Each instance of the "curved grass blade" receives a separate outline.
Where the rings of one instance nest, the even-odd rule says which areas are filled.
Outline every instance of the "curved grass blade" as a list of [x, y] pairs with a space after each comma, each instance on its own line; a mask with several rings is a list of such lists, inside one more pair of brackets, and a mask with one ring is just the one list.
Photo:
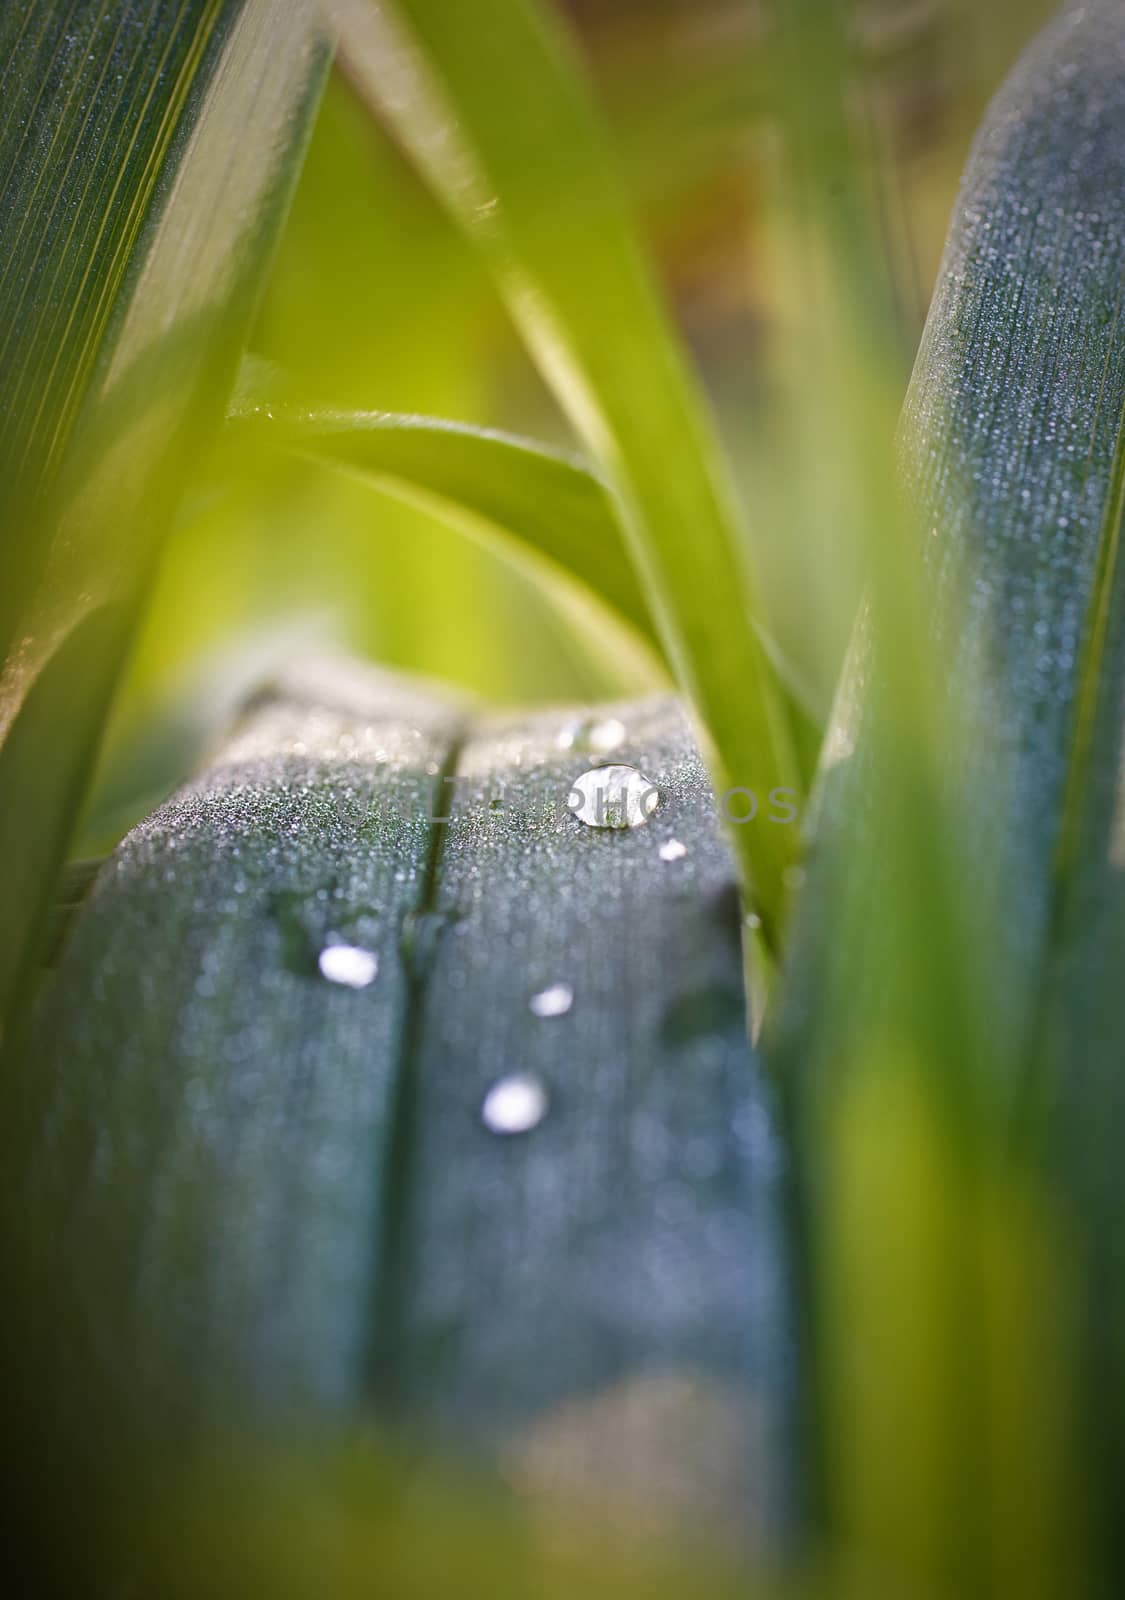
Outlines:
[[[9, 343], [1, 384], [0, 581], [8, 635], [17, 641], [0, 676], [0, 736], [19, 723], [20, 737], [0, 745], [0, 857], [6, 873], [22, 862], [20, 897], [6, 896], [0, 960], [0, 1019], [6, 1015], [34, 951], [117, 676], [171, 512], [222, 411], [322, 78], [325, 54], [313, 0], [193, 0], [179, 7], [157, 0], [68, 8], [31, 0], [4, 8], [3, 35], [10, 87], [0, 134], [3, 339]], [[109, 602], [106, 626], [84, 635], [80, 703], [44, 722], [28, 700], [38, 676], [80, 619]]]
[[[627, 547], [667, 656], [713, 742], [716, 788], [801, 789], [785, 708], [751, 620], [756, 606], [744, 533], [712, 433], [625, 219], [596, 115], [561, 38], [543, 9], [524, 0], [489, 0], [472, 8], [418, 0], [375, 6], [364, 0], [333, 0], [350, 68], [448, 209], [483, 252], [526, 343], [618, 500]], [[783, 922], [787, 868], [796, 856], [794, 830], [752, 825], [736, 831], [738, 849], [768, 935], [775, 942]]]
[[[469, 528], [483, 524], [485, 532], [515, 551], [529, 547], [602, 599], [642, 637], [658, 648], [647, 607], [625, 552], [611, 498], [603, 483], [579, 459], [509, 434], [429, 417], [357, 412], [289, 413], [271, 408], [278, 444], [371, 476], [387, 491], [439, 506], [443, 516]], [[261, 422], [262, 407], [250, 402], [231, 413], [235, 427]]]
[[[451, 525], [521, 561], [568, 574], [625, 620], [642, 642], [663, 663], [662, 649], [626, 551], [613, 496], [598, 475], [577, 457], [521, 437], [440, 418], [383, 413], [318, 411], [302, 413], [275, 397], [279, 380], [250, 357], [243, 365], [248, 385], [231, 413], [232, 433], [241, 427], [265, 428], [280, 446], [352, 469], [372, 478], [382, 490], [437, 513]], [[802, 774], [814, 773], [822, 732], [810, 708], [814, 697], [771, 638], [759, 628], [759, 636], [776, 673], [788, 711]]]

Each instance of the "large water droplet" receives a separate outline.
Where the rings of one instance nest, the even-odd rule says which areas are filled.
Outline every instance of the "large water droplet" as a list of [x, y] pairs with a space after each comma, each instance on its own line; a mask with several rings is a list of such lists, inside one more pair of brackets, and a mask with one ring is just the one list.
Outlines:
[[574, 993], [572, 987], [565, 983], [557, 983], [532, 996], [529, 1005], [534, 1015], [541, 1018], [550, 1018], [567, 1014], [573, 1005]]
[[490, 1089], [483, 1102], [481, 1113], [485, 1125], [493, 1132], [500, 1135], [512, 1135], [527, 1132], [535, 1128], [545, 1117], [549, 1103], [546, 1089], [540, 1079], [530, 1073], [517, 1073], [501, 1079]]
[[665, 862], [673, 862], [683, 859], [687, 853], [686, 846], [676, 838], [665, 841], [660, 847], [659, 854], [660, 859]]
[[572, 723], [562, 730], [558, 738], [559, 748], [597, 755], [608, 754], [620, 747], [627, 737], [627, 728], [618, 718], [585, 718]]
[[568, 798], [568, 807], [577, 820], [589, 826], [615, 829], [634, 828], [645, 824], [659, 805], [659, 792], [647, 777], [637, 769], [623, 764], [615, 764], [590, 769], [575, 780]]
[[358, 946], [337, 943], [327, 945], [320, 951], [317, 964], [321, 975], [330, 982], [354, 989], [366, 988], [375, 980], [378, 969], [378, 958], [375, 953]]

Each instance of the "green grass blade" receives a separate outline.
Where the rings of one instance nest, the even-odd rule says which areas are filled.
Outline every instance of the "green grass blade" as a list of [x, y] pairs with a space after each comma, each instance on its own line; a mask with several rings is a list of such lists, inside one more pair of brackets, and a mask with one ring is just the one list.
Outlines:
[[[451, 212], [482, 250], [524, 339], [618, 500], [629, 551], [668, 658], [714, 743], [717, 787], [746, 786], [762, 796], [774, 788], [801, 789], [788, 720], [760, 642], [749, 624], [756, 610], [746, 541], [708, 422], [628, 227], [600, 125], [564, 42], [543, 9], [524, 0], [493, 0], [471, 7], [417, 0], [375, 7], [362, 0], [341, 0], [335, 6], [352, 72]], [[796, 854], [795, 830], [756, 824], [737, 830], [738, 847], [767, 931], [776, 938], [783, 918], [786, 869]]]
[[894, 433], [916, 340], [902, 341], [899, 308], [890, 278], [887, 244], [877, 222], [874, 142], [857, 108], [870, 91], [848, 41], [853, 18], [848, 0], [770, 0], [773, 93], [779, 119], [776, 234], [781, 254], [779, 268], [792, 283], [791, 373], [776, 376], [770, 421], [774, 447], [786, 465], [773, 516], [784, 532], [791, 572], [799, 575], [800, 616], [812, 641], [813, 676], [831, 700], [866, 583], [895, 578], [887, 571], [888, 541], [880, 537], [894, 516], [887, 494], [893, 482]]
[[[155, 0], [67, 9], [33, 0], [5, 8], [1, 34], [11, 82], [0, 129], [1, 338], [8, 344], [0, 381], [0, 582], [6, 634], [15, 641], [0, 678], [0, 755], [0, 862], [19, 877], [20, 894], [6, 897], [0, 953], [0, 1018], [28, 968], [116, 680], [170, 515], [222, 411], [316, 97], [324, 60], [318, 12], [305, 0], [192, 0], [181, 7]], [[58, 714], [60, 684], [41, 699], [54, 708], [49, 719], [36, 713], [35, 683], [69, 637], [75, 709]], [[82, 626], [101, 606], [105, 625]]]
[[[648, 611], [623, 544], [612, 500], [603, 483], [579, 459], [512, 435], [436, 418], [357, 412], [292, 413], [270, 408], [279, 445], [351, 469], [375, 479], [383, 489], [436, 507], [446, 517], [497, 541], [511, 552], [529, 548], [603, 600], [643, 638], [656, 645]], [[233, 427], [261, 426], [262, 407], [250, 401], [232, 414]]]

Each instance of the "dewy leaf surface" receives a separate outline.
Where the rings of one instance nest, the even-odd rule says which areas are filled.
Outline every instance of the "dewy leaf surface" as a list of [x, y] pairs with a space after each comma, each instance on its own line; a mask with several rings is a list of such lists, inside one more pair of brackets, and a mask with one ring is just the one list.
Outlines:
[[[132, 834], [104, 867], [69, 936], [41, 1009], [26, 1076], [15, 1169], [32, 1253], [63, 1300], [52, 1344], [80, 1374], [93, 1359], [100, 1393], [158, 1442], [215, 1429], [251, 1448], [279, 1430], [350, 1428], [370, 1417], [457, 1454], [489, 1458], [518, 1483], [543, 1490], [544, 1516], [589, 1514], [624, 1527], [696, 1536], [701, 1525], [739, 1549], [774, 1535], [789, 1513], [794, 1379], [780, 1195], [783, 1171], [767, 1092], [745, 1032], [738, 892], [710, 789], [682, 709], [666, 698], [607, 708], [608, 722], [555, 712], [484, 723], [464, 736], [459, 712], [417, 690], [361, 675], [352, 685], [322, 682], [259, 705], [217, 764]], [[613, 730], [618, 761], [639, 763], [662, 796], [647, 824], [630, 830], [595, 829], [569, 815], [568, 793]], [[542, 1113], [514, 1132], [488, 1096], [511, 1079], [539, 1086]]]
[[[801, 787], [787, 713], [752, 620], [758, 621], [746, 539], [709, 423], [633, 238], [594, 108], [547, 9], [523, 0], [485, 0], [473, 7], [423, 0], [375, 6], [364, 0], [333, 0], [350, 69], [445, 205], [482, 251], [525, 342], [617, 498], [628, 550], [667, 656], [714, 746], [717, 788], [741, 785], [760, 791]], [[779, 936], [786, 893], [785, 873], [798, 843], [793, 830], [749, 828], [734, 837], [770, 938]]]
[[[378, 1375], [386, 1398], [455, 1446], [490, 1444], [522, 1485], [659, 1524], [760, 1542], [785, 1514], [791, 1467], [792, 1381], [781, 1198], [782, 1160], [765, 1083], [746, 1036], [736, 887], [712, 792], [682, 708], [667, 698], [602, 708], [594, 723], [555, 712], [488, 722], [472, 731], [460, 753], [434, 894], [426, 995], [407, 1081], [400, 1232], [388, 1287], [386, 1345]], [[660, 804], [646, 825], [620, 831], [583, 825], [565, 809], [573, 785], [591, 765], [590, 742], [611, 727], [620, 741], [604, 759], [633, 766], [660, 791]], [[542, 1120], [522, 1136], [495, 1130], [489, 1113], [526, 1073], [542, 1096]]]
[[[1077, 1260], [1084, 1296], [1079, 1318], [1082, 1389], [1088, 1427], [1084, 1440], [1091, 1464], [1094, 1518], [1106, 1569], [1119, 1581], [1125, 1570], [1125, 1548], [1116, 1489], [1125, 1466], [1125, 1261], [1120, 1220], [1125, 1203], [1120, 1144], [1124, 1103], [1122, 1063], [1125, 1059], [1125, 1018], [1121, 982], [1125, 912], [1125, 565], [1121, 558], [1122, 517], [1125, 512], [1125, 157], [1125, 21], [1119, 9], [1104, 4], [1075, 33], [1091, 53], [1082, 62], [1090, 99], [1082, 157], [1096, 164], [1102, 181], [1091, 199], [1081, 248], [1103, 257], [1104, 294], [1097, 321], [1110, 337], [1090, 458], [1100, 463], [1104, 482], [1095, 576], [1077, 656], [1078, 680], [1072, 756], [1056, 865], [1053, 971], [1042, 1006], [1033, 1107], [1045, 1127], [1044, 1142], [1055, 1157], [1080, 1231]], [[1109, 295], [1114, 268], [1118, 282], [1111, 312]], [[1114, 453], [1106, 476], [1104, 462], [1109, 449]]]
[[[1104, 644], [1112, 615], [1125, 381], [1125, 320], [1121, 316], [1125, 242], [1125, 136], [1122, 123], [1125, 16], [1115, 3], [1068, 8], [1027, 54], [990, 110], [969, 165], [904, 414], [902, 437], [904, 474], [921, 534], [932, 639], [926, 643], [957, 738], [941, 751], [945, 796], [957, 796], [960, 895], [981, 880], [1004, 899], [1003, 991], [994, 997], [1009, 1052], [1026, 1053], [1064, 871], [1060, 876], [1069, 818], [1101, 764], [1113, 771], [1117, 752], [1083, 735], [1089, 698], [1108, 692], [1112, 674]], [[862, 630], [827, 747], [817, 850], [846, 876], [879, 870], [879, 851], [856, 848], [880, 778], [870, 690], [880, 674], [876, 618]], [[866, 946], [832, 942], [832, 962], [841, 973], [868, 968]], [[823, 926], [826, 959], [831, 920], [811, 889], [802, 927], [813, 942]]]
[[[0, 860], [13, 887], [6, 897], [0, 951], [0, 1016], [28, 965], [114, 684], [171, 511], [222, 410], [315, 101], [325, 60], [319, 17], [310, 0], [189, 0], [182, 5], [146, 0], [72, 7], [16, 0], [0, 20], [5, 86], [0, 124], [0, 339], [6, 344], [0, 379], [0, 646], [9, 650], [0, 677], [0, 737], [20, 718], [22, 738], [0, 748]], [[26, 701], [38, 675], [68, 634], [99, 606], [107, 607], [107, 625], [76, 635], [71, 670], [83, 689], [74, 715], [29, 728]], [[40, 757], [50, 741], [52, 783], [39, 782]]]
[[[404, 919], [421, 905], [432, 831], [431, 802], [459, 729], [456, 708], [370, 675], [319, 669], [252, 707], [214, 766], [131, 834], [102, 871], [65, 948], [54, 996], [73, 995], [74, 1006], [44, 1005], [28, 1057], [24, 1134], [33, 1153], [23, 1199], [78, 1326], [92, 1324], [111, 1391], [135, 1383], [157, 1431], [224, 1414], [326, 1417], [353, 1404], [365, 1381], [367, 1332], [383, 1200], [380, 1184], [411, 982], [400, 952]], [[345, 982], [324, 977], [321, 960], [332, 949], [365, 952], [375, 959], [375, 975], [337, 955]]]

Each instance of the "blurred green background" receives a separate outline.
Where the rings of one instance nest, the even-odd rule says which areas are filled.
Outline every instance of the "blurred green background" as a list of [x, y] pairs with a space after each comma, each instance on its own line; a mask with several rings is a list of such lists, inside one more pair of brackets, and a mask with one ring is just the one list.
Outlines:
[[[185, 774], [245, 690], [299, 650], [347, 649], [400, 668], [445, 679], [499, 704], [592, 700], [661, 683], [659, 669], [605, 613], [580, 604], [434, 517], [342, 472], [241, 444], [206, 461], [165, 556], [161, 580], [113, 721], [79, 849], [104, 849]], [[567, 0], [566, 7], [613, 128], [622, 180], [674, 314], [703, 374], [751, 517], [769, 624], [820, 713], [830, 700], [862, 575], [828, 556], [838, 479], [821, 448], [826, 393], [846, 404], [847, 383], [827, 384], [816, 332], [817, 299], [832, 294], [831, 261], [812, 238], [776, 110], [766, 9], [743, 0]], [[253, 341], [254, 352], [279, 366], [293, 392], [317, 405], [441, 415], [569, 444], [568, 429], [520, 347], [479, 261], [350, 87], [345, 60], [333, 74]], [[925, 314], [960, 171], [981, 110], [1023, 42], [1052, 8], [1046, 0], [854, 0], [848, 15], [846, 91], [866, 139], [860, 183], [889, 264], [903, 388]]]

